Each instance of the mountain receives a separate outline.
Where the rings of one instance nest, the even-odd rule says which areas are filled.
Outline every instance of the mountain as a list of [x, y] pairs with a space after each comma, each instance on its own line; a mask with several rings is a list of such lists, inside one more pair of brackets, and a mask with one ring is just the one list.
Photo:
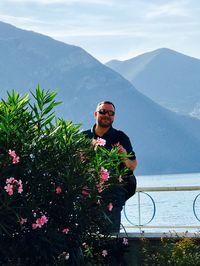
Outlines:
[[36, 88], [39, 83], [42, 88], [58, 91], [58, 100], [62, 98], [63, 102], [56, 111], [58, 115], [63, 117], [76, 123], [82, 123], [82, 129], [86, 129], [94, 124], [93, 111], [95, 110], [97, 102], [107, 99], [114, 102], [116, 106], [116, 120], [114, 124], [115, 127], [121, 129], [128, 134], [131, 140], [139, 162], [136, 174], [154, 174], [175, 173], [200, 172], [200, 165], [198, 161], [198, 157], [200, 153], [200, 120], [179, 115], [163, 108], [136, 90], [134, 86], [120, 75], [114, 71], [102, 64], [81, 48], [63, 43], [46, 36], [33, 32], [22, 30], [6, 23], [0, 22], [0, 87], [1, 97], [5, 97], [7, 90], [15, 89], [21, 93], [27, 92]]
[[112, 60], [106, 64], [108, 66], [119, 73], [133, 84], [141, 92], [163, 106], [179, 113], [182, 114], [194, 116], [200, 119], [200, 60], [182, 54], [166, 48], [162, 48], [152, 52], [146, 53], [125, 61]]

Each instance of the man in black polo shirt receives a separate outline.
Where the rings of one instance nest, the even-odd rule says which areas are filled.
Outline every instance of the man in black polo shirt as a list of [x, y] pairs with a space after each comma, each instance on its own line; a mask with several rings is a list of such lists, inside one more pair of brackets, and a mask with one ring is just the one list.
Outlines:
[[94, 114], [96, 120], [96, 124], [94, 125], [92, 129], [82, 132], [87, 135], [91, 139], [92, 139], [94, 143], [97, 138], [103, 138], [106, 142], [104, 147], [109, 150], [111, 150], [113, 146], [117, 146], [120, 153], [126, 153], [132, 155], [129, 158], [123, 159], [121, 167], [125, 167], [126, 166], [129, 170], [124, 180], [125, 180], [123, 188], [119, 191], [113, 190], [115, 191], [109, 191], [109, 193], [115, 193], [118, 199], [113, 207], [110, 217], [112, 222], [112, 226], [111, 231], [117, 233], [120, 229], [121, 215], [121, 211], [124, 204], [126, 200], [130, 198], [135, 193], [136, 187], [136, 181], [135, 177], [133, 173], [137, 165], [137, 160], [130, 141], [127, 135], [123, 132], [119, 130], [113, 128], [112, 125], [114, 121], [115, 113], [115, 108], [114, 104], [108, 101], [103, 101], [98, 104], [96, 110]]

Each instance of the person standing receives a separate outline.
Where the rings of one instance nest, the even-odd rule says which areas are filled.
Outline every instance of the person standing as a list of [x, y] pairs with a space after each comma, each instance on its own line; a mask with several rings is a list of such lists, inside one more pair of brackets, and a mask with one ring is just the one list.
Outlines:
[[112, 126], [115, 116], [115, 106], [112, 102], [108, 101], [103, 101], [98, 103], [94, 115], [96, 122], [92, 128], [82, 132], [89, 138], [92, 139], [94, 144], [96, 139], [101, 138], [105, 140], [105, 148], [110, 150], [114, 147], [118, 147], [120, 153], [128, 154], [131, 156], [122, 160], [121, 168], [127, 167], [128, 171], [125, 177], [123, 177], [124, 181], [125, 181], [123, 186], [120, 191], [115, 188], [108, 191], [108, 193], [113, 193], [113, 197], [117, 198], [113, 207], [112, 212], [110, 212], [109, 217], [112, 222], [110, 231], [113, 233], [117, 233], [120, 231], [121, 215], [121, 211], [126, 202], [129, 198], [135, 194], [136, 188], [136, 179], [133, 173], [136, 168], [137, 164], [136, 156], [134, 151], [133, 151], [131, 143], [128, 136], [122, 131], [114, 128]]

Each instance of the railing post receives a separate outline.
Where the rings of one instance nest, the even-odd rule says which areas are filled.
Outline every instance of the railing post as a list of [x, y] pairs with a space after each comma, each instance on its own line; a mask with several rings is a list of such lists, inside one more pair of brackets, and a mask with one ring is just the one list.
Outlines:
[[139, 222], [139, 226], [141, 226], [141, 210], [140, 197], [140, 191], [138, 191], [138, 212]]

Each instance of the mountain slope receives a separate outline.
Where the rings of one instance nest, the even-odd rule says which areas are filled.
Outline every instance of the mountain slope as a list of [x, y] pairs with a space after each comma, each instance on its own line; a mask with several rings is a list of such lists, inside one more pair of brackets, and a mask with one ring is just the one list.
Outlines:
[[136, 174], [147, 174], [196, 172], [200, 172], [200, 166], [197, 159], [200, 152], [200, 136], [196, 133], [200, 132], [200, 124], [199, 120], [184, 117], [173, 113], [161, 107], [145, 96], [136, 90], [132, 84], [117, 73], [99, 62], [81, 48], [63, 43], [37, 33], [21, 30], [4, 23], [0, 23], [0, 85], [1, 97], [5, 97], [7, 90], [15, 89], [23, 93], [35, 89], [38, 84], [45, 89], [58, 89], [58, 99], [62, 99], [63, 103], [57, 109], [57, 114], [76, 123], [82, 123], [82, 128], [85, 129], [91, 126], [94, 122], [93, 115], [97, 102], [105, 99], [113, 101], [117, 107], [115, 127], [124, 130], [129, 136], [136, 152], [139, 164]]
[[107, 63], [106, 65], [119, 73], [133, 84], [141, 92], [163, 106], [182, 114], [189, 114], [200, 118], [200, 91], [199, 87], [200, 81], [200, 60], [182, 54], [166, 48], [162, 48], [136, 57], [122, 62], [114, 60]]

